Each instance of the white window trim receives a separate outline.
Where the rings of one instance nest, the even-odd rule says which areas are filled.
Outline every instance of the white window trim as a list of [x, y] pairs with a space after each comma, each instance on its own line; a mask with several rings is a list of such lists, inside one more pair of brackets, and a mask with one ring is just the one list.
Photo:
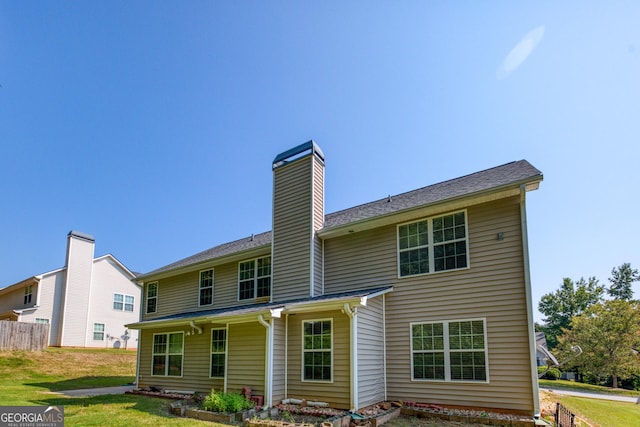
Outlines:
[[29, 285], [24, 288], [24, 292], [23, 305], [26, 305], [31, 303], [33, 298], [33, 285]]
[[[151, 282], [147, 283], [146, 289], [145, 300], [145, 314], [152, 314], [157, 313], [158, 309], [159, 282], [157, 281], [153, 281], [155, 282]], [[156, 304], [155, 305], [155, 310], [153, 311], [149, 311], [148, 306], [149, 308], [148, 301], [151, 299], [155, 299]], [[149, 289], [151, 285], [155, 285], [156, 289], [156, 295], [152, 297], [148, 297], [149, 291]]]
[[[152, 342], [151, 355], [150, 375], [154, 377], [181, 378], [183, 377], [185, 360], [184, 353], [185, 336], [184, 332], [180, 331], [173, 331], [175, 332], [154, 333]], [[162, 354], [165, 356], [165, 371], [164, 375], [157, 375], [153, 373], [153, 359], [156, 354], [154, 351], [155, 335], [166, 335], [167, 337], [166, 344], [167, 348], [167, 352]], [[181, 370], [179, 376], [173, 376], [168, 375], [169, 367], [169, 355], [176, 355], [179, 354], [182, 356]], [[172, 334], [182, 334], [182, 345], [180, 353], [169, 353], [170, 344], [169, 337]]]
[[[397, 263], [397, 277], [400, 279], [410, 278], [419, 276], [444, 273], [464, 270], [470, 268], [469, 243], [469, 238], [468, 215], [467, 209], [464, 209], [424, 218], [418, 219], [402, 223], [396, 225], [396, 241]], [[454, 269], [435, 271], [434, 244], [433, 237], [433, 219], [453, 215], [464, 211], [465, 215], [465, 239], [464, 237], [466, 248], [466, 267]], [[400, 246], [400, 234], [399, 230], [401, 226], [420, 222], [427, 221], [428, 233], [428, 244], [429, 272], [402, 276], [401, 271], [400, 255], [401, 251]], [[445, 243], [460, 241], [462, 239], [454, 239]], [[416, 249], [419, 247], [411, 248], [412, 249]]]
[[[226, 376], [228, 365], [228, 338], [229, 334], [228, 327], [218, 327], [216, 328], [212, 328], [210, 338], [211, 336], [210, 345], [210, 351], [209, 368], [210, 370], [209, 377], [213, 379], [222, 379], [226, 378]], [[211, 355], [216, 354], [223, 354], [219, 352], [215, 352], [211, 351], [211, 343], [213, 340], [213, 330], [225, 330], [225, 345], [224, 358], [225, 362], [224, 371], [224, 375], [221, 377], [216, 377], [212, 376], [211, 363]]]
[[[200, 270], [198, 276], [198, 307], [209, 306], [213, 305], [214, 299], [215, 274], [213, 267], [208, 269]], [[201, 304], [201, 293], [202, 289], [207, 289], [208, 287], [202, 288], [202, 273], [210, 271], [212, 275], [211, 280], [212, 280], [211, 285], [211, 303], [207, 304]]]
[[[258, 265], [257, 261], [260, 259], [271, 258], [271, 255], [264, 255], [252, 259], [248, 259], [244, 260], [238, 262], [237, 290], [237, 302], [248, 301], [252, 301], [258, 298], [269, 298], [273, 290], [272, 263], [270, 260], [270, 272], [269, 276], [258, 276]], [[254, 296], [251, 298], [240, 299], [240, 294], [240, 265], [248, 262], [254, 262], [254, 267], [255, 275], [253, 279], [254, 283], [253, 287], [254, 293], [253, 291]], [[269, 277], [270, 279], [270, 291], [268, 296], [260, 297], [257, 296], [258, 286], [258, 278]]]
[[[104, 323], [100, 323], [94, 322], [93, 325], [92, 340], [95, 341], [105, 341], [106, 332], [105, 329], [106, 329], [106, 325]], [[96, 332], [102, 333], [102, 338], [100, 339], [96, 339], [95, 336]], [[96, 325], [102, 325], [102, 331], [96, 331]]]
[[[488, 342], [487, 339], [487, 323], [486, 318], [473, 318], [469, 319], [458, 319], [412, 322], [409, 326], [410, 354], [410, 364], [411, 368], [410, 381], [415, 382], [443, 382], [454, 383], [487, 384], [490, 382], [489, 377]], [[483, 321], [485, 364], [485, 373], [486, 379], [482, 381], [470, 380], [451, 380], [450, 353], [454, 352], [469, 351], [481, 351], [477, 349], [464, 349], [451, 351], [449, 348], [449, 323], [467, 322], [470, 321]], [[444, 333], [444, 349], [442, 350], [444, 354], [444, 363], [445, 379], [418, 379], [414, 378], [414, 368], [413, 357], [414, 353], [413, 344], [413, 325], [435, 324], [436, 323], [442, 323]]]
[[[112, 305], [112, 311], [126, 312], [133, 313], [135, 310], [135, 296], [118, 292], [114, 292], [113, 294]], [[116, 295], [122, 295], [122, 309], [118, 309], [114, 307], [115, 303], [116, 303], [115, 298]], [[127, 296], [133, 298], [133, 302], [131, 303], [132, 307], [132, 310], [126, 310], [127, 301], [126, 303]]]
[[[309, 383], [332, 384], [334, 381], [335, 366], [334, 353], [334, 338], [335, 332], [333, 318], [323, 318], [321, 319], [309, 319], [301, 321], [301, 382], [305, 383]], [[322, 321], [329, 321], [331, 326], [331, 347], [329, 351], [331, 354], [331, 380], [306, 380], [304, 377], [304, 370], [305, 366], [304, 361], [305, 351], [313, 352], [322, 351], [327, 351], [325, 350], [305, 350], [304, 345], [304, 324], [310, 322], [320, 322]]]

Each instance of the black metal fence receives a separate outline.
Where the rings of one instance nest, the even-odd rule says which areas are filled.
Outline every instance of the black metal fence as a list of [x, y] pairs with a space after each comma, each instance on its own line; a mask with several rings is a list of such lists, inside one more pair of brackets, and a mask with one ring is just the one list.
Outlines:
[[575, 427], [575, 414], [572, 413], [558, 402], [557, 402], [556, 406], [555, 419], [555, 427]]

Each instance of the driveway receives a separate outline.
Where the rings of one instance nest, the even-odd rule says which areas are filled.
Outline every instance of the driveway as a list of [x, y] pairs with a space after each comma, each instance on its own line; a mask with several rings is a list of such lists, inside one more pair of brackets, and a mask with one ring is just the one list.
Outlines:
[[550, 392], [561, 395], [575, 396], [578, 397], [598, 399], [618, 401], [625, 402], [637, 403], [638, 399], [637, 397], [602, 394], [575, 391], [571, 390], [562, 389], [540, 388], [542, 390]]
[[125, 392], [133, 390], [136, 387], [133, 385], [129, 385], [127, 386], [106, 387], [100, 388], [68, 390], [54, 392], [69, 397], [89, 397], [102, 395], [115, 394], [124, 394]]

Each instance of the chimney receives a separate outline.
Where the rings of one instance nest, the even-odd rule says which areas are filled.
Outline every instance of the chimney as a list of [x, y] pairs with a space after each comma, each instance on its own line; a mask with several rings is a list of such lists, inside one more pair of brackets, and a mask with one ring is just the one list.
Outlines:
[[60, 346], [86, 346], [87, 327], [90, 298], [90, 287], [92, 276], [95, 240], [93, 236], [76, 231], [70, 231], [67, 237], [66, 272], [64, 282], [64, 290], [61, 311]]
[[277, 155], [273, 162], [274, 183], [273, 198], [272, 287], [272, 301], [281, 301], [299, 298], [306, 298], [321, 295], [323, 290], [322, 263], [322, 243], [316, 235], [317, 230], [323, 227], [324, 219], [324, 155], [318, 145], [312, 140]]

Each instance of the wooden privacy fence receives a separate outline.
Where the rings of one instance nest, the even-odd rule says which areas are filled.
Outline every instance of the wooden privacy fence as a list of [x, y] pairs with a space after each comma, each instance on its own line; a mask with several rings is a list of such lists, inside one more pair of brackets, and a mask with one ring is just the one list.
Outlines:
[[572, 413], [558, 402], [557, 402], [556, 406], [555, 421], [555, 425], [558, 427], [575, 427], [575, 415]]
[[12, 351], [16, 350], [29, 351], [39, 351], [46, 350], [48, 346], [49, 328], [49, 324], [39, 323], [29, 323], [10, 321], [0, 321], [0, 351]]

